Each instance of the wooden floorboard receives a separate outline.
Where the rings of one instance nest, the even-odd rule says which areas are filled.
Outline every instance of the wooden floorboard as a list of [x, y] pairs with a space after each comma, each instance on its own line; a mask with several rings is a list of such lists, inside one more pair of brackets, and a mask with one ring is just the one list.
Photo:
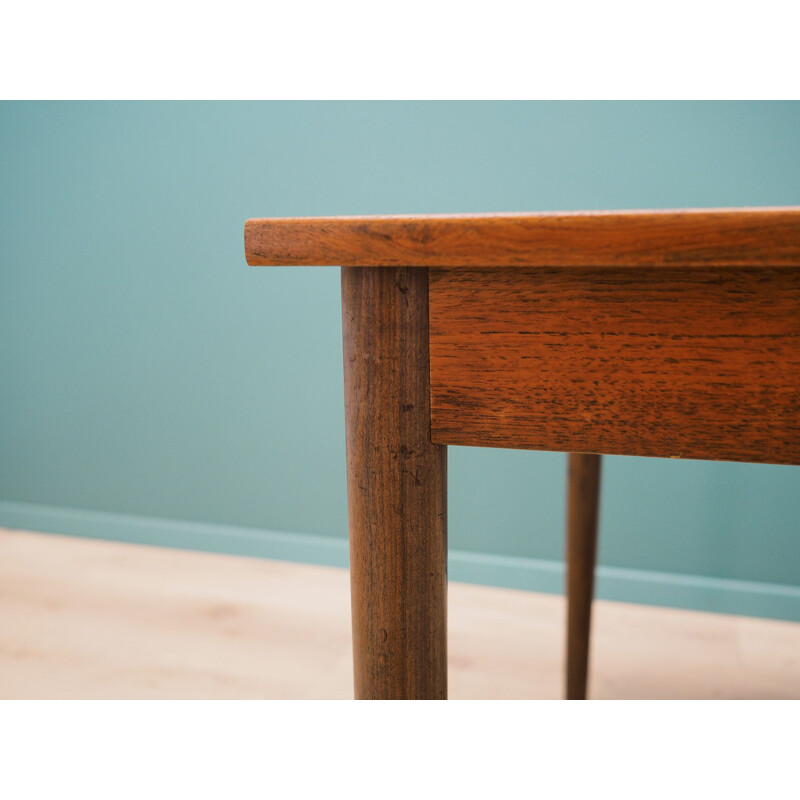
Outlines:
[[[0, 698], [352, 698], [349, 580], [346, 570], [0, 529]], [[599, 698], [800, 698], [800, 624], [599, 601], [596, 605], [590, 695]], [[561, 697], [565, 606], [562, 597], [452, 583], [449, 588], [449, 680], [452, 699], [555, 698]]]

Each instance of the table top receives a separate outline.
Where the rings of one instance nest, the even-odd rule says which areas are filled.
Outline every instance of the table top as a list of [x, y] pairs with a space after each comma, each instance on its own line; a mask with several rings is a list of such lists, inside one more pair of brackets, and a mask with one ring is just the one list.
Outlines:
[[437, 215], [403, 215], [249, 219], [245, 225], [245, 248], [248, 265], [299, 265], [458, 267], [683, 267], [800, 267], [800, 207], [751, 208]]
[[[480, 446], [800, 464], [798, 371], [800, 367], [800, 207], [687, 210], [252, 219], [245, 225], [245, 248], [249, 265], [333, 265], [376, 268], [387, 267], [429, 267], [427, 303], [431, 439], [435, 444]], [[391, 319], [392, 299], [387, 296], [379, 318]]]

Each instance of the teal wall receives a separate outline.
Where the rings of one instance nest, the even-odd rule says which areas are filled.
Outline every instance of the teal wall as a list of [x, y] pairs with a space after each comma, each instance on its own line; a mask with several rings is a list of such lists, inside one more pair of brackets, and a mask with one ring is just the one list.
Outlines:
[[[597, 209], [800, 204], [800, 103], [523, 102], [507, 103], [1, 103], [0, 110], [0, 522], [80, 533], [82, 512], [104, 513], [94, 535], [115, 536], [139, 519], [139, 539], [176, 543], [162, 532], [180, 520], [186, 546], [205, 546], [191, 531], [218, 531], [212, 548], [259, 553], [259, 530], [301, 534], [298, 543], [341, 544], [347, 535], [338, 269], [247, 268], [243, 256], [242, 227], [246, 217], [333, 214]], [[778, 616], [800, 617], [800, 468], [613, 457], [606, 460], [600, 555], [609, 576], [616, 570], [672, 575], [671, 581], [742, 581], [794, 599]], [[450, 454], [450, 542], [461, 559], [461, 577], [513, 584], [498, 564], [551, 566], [563, 558], [564, 455], [452, 447]], [[744, 612], [774, 613], [745, 601]]]

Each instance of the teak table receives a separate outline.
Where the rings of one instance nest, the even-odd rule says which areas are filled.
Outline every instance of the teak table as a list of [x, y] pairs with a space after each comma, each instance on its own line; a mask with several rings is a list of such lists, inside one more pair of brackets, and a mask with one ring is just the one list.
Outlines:
[[569, 451], [567, 562], [568, 627], [567, 698], [585, 698], [596, 535], [600, 454], [800, 464], [800, 207], [708, 210], [253, 219], [245, 224], [245, 253], [249, 265], [341, 265], [350, 550], [356, 698], [444, 699], [447, 691], [446, 600], [446, 444]]

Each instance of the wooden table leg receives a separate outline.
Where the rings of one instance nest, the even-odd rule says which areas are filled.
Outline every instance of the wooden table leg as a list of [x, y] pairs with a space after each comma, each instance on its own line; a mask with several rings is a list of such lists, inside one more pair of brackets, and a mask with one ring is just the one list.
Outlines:
[[569, 457], [568, 474], [567, 533], [567, 599], [568, 607], [566, 693], [567, 699], [586, 699], [589, 655], [591, 613], [596, 557], [601, 456], [592, 454], [570, 453]]
[[356, 699], [446, 699], [447, 690], [446, 603], [446, 447], [431, 444], [428, 324], [428, 276], [426, 268], [342, 267], [342, 291], [345, 401], [355, 686]]

